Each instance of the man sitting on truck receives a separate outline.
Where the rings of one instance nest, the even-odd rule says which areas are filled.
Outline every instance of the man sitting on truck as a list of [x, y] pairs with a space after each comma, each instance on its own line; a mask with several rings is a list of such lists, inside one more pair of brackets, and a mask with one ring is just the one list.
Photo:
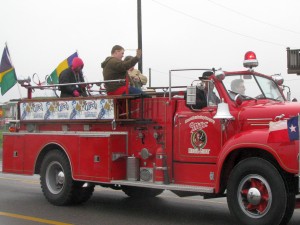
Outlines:
[[220, 103], [220, 99], [214, 91], [215, 86], [212, 80], [209, 79], [210, 76], [214, 74], [213, 73], [212, 71], [204, 71], [201, 78], [200, 76], [199, 79], [203, 81], [204, 90], [208, 106], [209, 105], [218, 105], [216, 104]]
[[[123, 61], [122, 59], [124, 55], [124, 49], [123, 47], [119, 45], [114, 45], [111, 51], [111, 56], [107, 57], [101, 64], [101, 66], [103, 69], [103, 73], [104, 81], [109, 80], [115, 80], [126, 79], [127, 74], [127, 70], [134, 66], [139, 60], [141, 57], [142, 53], [140, 49], [137, 50], [136, 55], [136, 56], [131, 59], [127, 61]], [[113, 82], [109, 83], [109, 82], [104, 84], [108, 95], [118, 95], [127, 94], [126, 91], [127, 89], [129, 94], [142, 94], [143, 92], [135, 87], [129, 86], [129, 83], [125, 82]]]
[[[68, 68], [62, 71], [59, 77], [59, 84], [76, 83], [80, 82], [84, 82], [84, 80], [82, 71], [84, 64], [81, 58], [77, 57], [75, 57], [72, 62], [72, 65]], [[87, 96], [84, 85], [67, 85], [65, 86], [60, 86], [61, 94], [60, 98], [61, 97], [72, 97]]]
[[246, 88], [245, 90], [244, 80], [242, 79], [236, 79], [232, 81], [231, 84], [231, 89], [232, 91], [237, 93], [240, 94], [245, 95], [245, 92]]

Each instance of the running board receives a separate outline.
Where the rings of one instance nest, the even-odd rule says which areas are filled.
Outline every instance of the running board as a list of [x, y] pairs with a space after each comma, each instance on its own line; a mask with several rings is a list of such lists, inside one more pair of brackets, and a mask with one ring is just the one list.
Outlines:
[[137, 181], [117, 180], [112, 180], [110, 183], [118, 185], [132, 186], [150, 188], [161, 189], [168, 190], [187, 191], [191, 192], [208, 193], [214, 193], [214, 189], [213, 187], [199, 186], [186, 185], [176, 184], [161, 184], [149, 183]]

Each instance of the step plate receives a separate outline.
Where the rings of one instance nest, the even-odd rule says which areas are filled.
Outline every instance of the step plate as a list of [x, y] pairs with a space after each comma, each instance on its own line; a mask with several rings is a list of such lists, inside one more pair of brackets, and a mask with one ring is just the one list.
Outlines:
[[172, 184], [159, 184], [149, 183], [137, 181], [118, 180], [114, 180], [110, 182], [113, 184], [131, 186], [142, 187], [160, 189], [171, 190], [186, 191], [204, 193], [214, 193], [214, 189], [213, 187], [197, 186], [188, 185]]

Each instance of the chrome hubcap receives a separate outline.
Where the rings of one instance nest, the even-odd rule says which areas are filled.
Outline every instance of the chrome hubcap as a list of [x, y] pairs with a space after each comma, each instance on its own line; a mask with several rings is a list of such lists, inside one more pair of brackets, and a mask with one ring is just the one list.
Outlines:
[[246, 215], [252, 218], [260, 218], [264, 216], [269, 210], [271, 206], [272, 202], [272, 194], [271, 189], [267, 181], [260, 175], [251, 174], [243, 178], [238, 187], [238, 191], [237, 193], [238, 201], [239, 205]]
[[254, 205], [258, 205], [260, 203], [261, 199], [261, 194], [257, 188], [250, 188], [247, 195], [247, 199], [250, 204]]
[[59, 162], [55, 161], [49, 164], [46, 171], [46, 184], [49, 191], [53, 194], [59, 194], [62, 190], [64, 186], [65, 182], [65, 176], [62, 165]]

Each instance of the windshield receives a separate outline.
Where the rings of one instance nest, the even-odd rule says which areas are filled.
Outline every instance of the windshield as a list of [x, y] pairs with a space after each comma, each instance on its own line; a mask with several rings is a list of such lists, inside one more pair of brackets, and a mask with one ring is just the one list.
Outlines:
[[246, 99], [270, 99], [278, 101], [284, 101], [284, 98], [281, 93], [277, 85], [273, 80], [268, 78], [255, 75], [231, 75], [224, 78], [223, 83], [230, 97], [234, 100], [235, 96], [239, 94]]

